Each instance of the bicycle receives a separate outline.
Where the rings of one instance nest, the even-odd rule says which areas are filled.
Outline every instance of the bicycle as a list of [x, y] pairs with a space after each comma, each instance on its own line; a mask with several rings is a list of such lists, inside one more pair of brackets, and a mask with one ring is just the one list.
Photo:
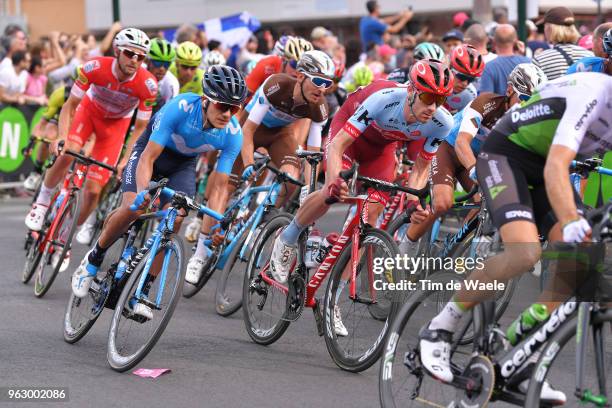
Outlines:
[[[244, 223], [244, 227], [251, 226], [247, 236], [238, 232], [235, 236], [241, 238], [223, 262], [222, 273], [217, 283], [216, 296], [216, 310], [219, 315], [227, 317], [239, 310], [242, 305], [242, 285], [249, 254], [266, 220], [277, 214], [274, 207], [278, 194], [286, 177], [277, 173], [276, 169], [271, 169], [277, 177], [271, 186], [250, 188], [244, 194], [256, 195], [260, 191], [268, 191], [264, 200], [254, 211]], [[311, 182], [309, 188], [310, 192], [314, 191], [316, 184], [316, 167], [323, 158], [323, 153], [298, 149], [296, 153], [297, 157], [304, 159], [311, 165]], [[248, 203], [245, 195], [243, 206]]]
[[[367, 222], [368, 195], [349, 197], [345, 202], [357, 204], [358, 210], [342, 233], [329, 249], [319, 255], [322, 261], [308, 280], [309, 272], [305, 262], [305, 251], [309, 229], [305, 230], [299, 237], [296, 262], [285, 286], [272, 279], [268, 271], [270, 255], [273, 242], [292, 218], [282, 214], [270, 220], [262, 230], [254, 246], [248, 263], [243, 286], [243, 317], [248, 334], [254, 342], [264, 345], [272, 344], [282, 336], [291, 322], [297, 320], [305, 307], [311, 308], [314, 313], [318, 334], [325, 337], [326, 345], [333, 360], [342, 369], [355, 372], [363, 371], [373, 364], [379, 357], [392, 313], [388, 313], [384, 322], [374, 319], [368, 320], [374, 323], [368, 326], [360, 322], [373, 339], [362, 341], [354, 336], [347, 336], [348, 346], [356, 346], [361, 350], [353, 353], [345, 351], [343, 343], [334, 331], [337, 304], [335, 298], [340, 280], [345, 271], [350, 271], [349, 298], [345, 304], [350, 311], [345, 317], [358, 315], [354, 310], [363, 305], [357, 320], [370, 315], [369, 308], [395, 308], [396, 302], [391, 301], [387, 304], [378, 303], [386, 300], [375, 287], [374, 258], [393, 258], [398, 252], [397, 245], [386, 232], [372, 227]], [[396, 184], [357, 175], [356, 166], [339, 174], [346, 180], [352, 179], [351, 186], [358, 180], [380, 190], [398, 190], [413, 194], [421, 194], [428, 189], [414, 190]], [[330, 272], [330, 277], [324, 297], [324, 314], [321, 310], [320, 300], [315, 297], [316, 292]], [[387, 281], [398, 282], [399, 278], [394, 267], [381, 273]], [[354, 324], [351, 328], [354, 333], [358, 327]]]
[[[98, 166], [113, 172], [117, 171], [114, 167], [90, 158], [79, 153], [67, 150], [63, 153], [75, 158], [59, 192], [55, 193], [45, 219], [42, 229], [38, 232], [31, 231], [33, 241], [26, 253], [26, 260], [23, 271], [22, 282], [27, 284], [34, 274], [35, 276], [34, 293], [36, 297], [42, 297], [47, 293], [58, 274], [64, 260], [70, 250], [80, 211], [80, 203], [81, 197], [79, 193], [87, 177], [89, 169], [92, 165]], [[63, 150], [63, 141], [58, 147], [60, 154]], [[46, 266], [51, 266], [51, 272], [46, 271]]]
[[[454, 338], [451, 347], [453, 382], [447, 385], [455, 396], [441, 395], [445, 389], [436, 379], [430, 394], [422, 395], [421, 389], [424, 378], [429, 378], [420, 360], [418, 328], [429, 321], [428, 309], [439, 302], [442, 295], [447, 301], [452, 291], [431, 287], [427, 289], [413, 291], [397, 315], [390, 329], [379, 371], [379, 396], [382, 407], [407, 406], [418, 403], [422, 405], [441, 406], [452, 400], [451, 406], [485, 406], [492, 401], [501, 401], [528, 407], [551, 406], [554, 402], [540, 402], [540, 395], [545, 378], [550, 374], [551, 364], [559, 357], [559, 353], [574, 335], [578, 335], [576, 354], [576, 370], [568, 369], [567, 362], [573, 360], [566, 355], [557, 373], [566, 377], [576, 372], [576, 386], [574, 406], [580, 401], [590, 403], [600, 407], [607, 406], [610, 384], [606, 380], [605, 353], [606, 340], [604, 327], [612, 322], [612, 312], [603, 301], [612, 301], [612, 266], [608, 258], [601, 273], [595, 275], [594, 287], [599, 288], [605, 297], [578, 304], [576, 296], [564, 302], [549, 315], [548, 319], [535, 326], [516, 346], [511, 347], [496, 322], [495, 301], [482, 303], [472, 311], [477, 329], [472, 352], [459, 351], [459, 338]], [[612, 243], [612, 200], [605, 206], [586, 215], [593, 226], [594, 241]], [[432, 277], [430, 281], [442, 284], [443, 289], [448, 282], [457, 281], [457, 275], [450, 273], [440, 273]], [[524, 380], [525, 373], [531, 373], [528, 392], [524, 394], [507, 388]], [[584, 370], [587, 355], [594, 355], [597, 374], [586, 378]], [[589, 325], [593, 334], [594, 350], [591, 354], [586, 350]], [[544, 345], [535, 367], [529, 367], [530, 359]], [[599, 393], [583, 386], [587, 379], [595, 383]], [[606, 259], [600, 254], [598, 259]], [[563, 382], [556, 381], [557, 386]]]
[[[203, 206], [198, 205], [190, 198], [165, 186], [166, 180], [149, 188], [149, 193], [153, 198], [152, 202], [159, 196], [167, 196], [171, 201], [169, 208], [140, 216], [132, 225], [120, 243], [120, 256], [107, 268], [102, 268], [94, 280], [86, 297], [78, 298], [71, 294], [64, 318], [64, 340], [71, 344], [79, 341], [91, 328], [105, 307], [114, 310], [109, 330], [107, 360], [113, 370], [121, 372], [131, 369], [148, 355], [161, 336], [172, 316], [178, 302], [185, 275], [183, 241], [175, 235], [174, 228], [176, 217], [183, 212], [187, 215], [190, 210], [200, 211], [222, 222], [223, 216]], [[134, 247], [139, 231], [145, 222], [151, 219], [159, 219], [158, 227], [142, 248]], [[134, 313], [134, 307], [139, 301], [157, 312], [151, 320]], [[157, 276], [150, 273], [154, 262], [162, 263]], [[138, 209], [132, 204], [131, 210]]]

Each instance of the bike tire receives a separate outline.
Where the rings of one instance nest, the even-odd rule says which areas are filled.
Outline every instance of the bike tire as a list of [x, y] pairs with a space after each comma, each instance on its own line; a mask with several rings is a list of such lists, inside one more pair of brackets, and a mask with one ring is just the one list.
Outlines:
[[[32, 239], [32, 242], [29, 243], [28, 249], [26, 253], [26, 257], [22, 273], [21, 282], [24, 284], [28, 284], [34, 274], [43, 255], [41, 251], [38, 251], [38, 247], [40, 243], [45, 237], [45, 233], [41, 231], [38, 235], [38, 237], [35, 241], [31, 236], [27, 239]], [[32, 232], [30, 231], [27, 233], [32, 234]]]
[[[352, 372], [361, 372], [373, 365], [379, 359], [388, 331], [389, 325], [395, 313], [400, 298], [390, 292], [388, 297], [384, 299], [389, 301], [389, 308], [380, 333], [376, 335], [373, 343], [366, 346], [364, 353], [353, 356], [346, 356], [341, 338], [335, 334], [333, 320], [336, 294], [339, 282], [351, 258], [352, 244], [344, 248], [333, 267], [324, 297], [324, 317], [325, 325], [324, 336], [328, 352], [337, 366], [344, 370]], [[370, 242], [377, 240], [383, 251], [379, 254], [393, 259], [399, 252], [398, 246], [385, 231], [369, 227], [364, 231], [363, 236], [360, 240], [361, 247]], [[370, 282], [365, 270], [361, 270], [356, 279], [362, 281], [366, 281], [365, 285], [373, 285], [374, 281]], [[395, 282], [399, 281], [400, 277], [395, 268], [392, 269], [392, 278]], [[353, 324], [353, 329], [365, 327], [364, 323]], [[371, 304], [362, 313], [371, 314]], [[351, 300], [352, 304], [348, 309], [362, 303]], [[356, 344], [354, 339], [348, 343]], [[364, 292], [367, 298], [368, 292]], [[345, 290], [350, 286], [347, 284]], [[346, 316], [343, 317], [346, 322]], [[379, 319], [373, 319], [379, 322]]]
[[[235, 268], [236, 264], [240, 265], [246, 263], [239, 259], [239, 254], [245, 243], [247, 234], [245, 233], [238, 244], [234, 247], [232, 251], [228, 256], [223, 269], [217, 281], [216, 291], [215, 295], [216, 313], [224, 317], [228, 317], [238, 311], [242, 306], [242, 297], [241, 295], [232, 299], [228, 289], [228, 282], [240, 272], [239, 268]], [[240, 281], [244, 282], [244, 275]], [[256, 239], [256, 237], [251, 237], [251, 239]]]
[[[279, 339], [285, 333], [291, 322], [282, 319], [282, 313], [273, 326], [265, 330], [259, 330], [254, 327], [255, 323], [253, 314], [255, 305], [251, 303], [251, 283], [256, 280], [259, 275], [259, 268], [257, 264], [264, 246], [268, 240], [274, 240], [278, 231], [287, 226], [293, 218], [290, 214], [280, 213], [269, 221], [262, 229], [254, 245], [248, 261], [246, 272], [244, 276], [243, 291], [243, 320], [248, 334], [255, 343], [262, 345], [268, 345], [273, 343]], [[282, 304], [285, 304], [286, 295]]]
[[404, 210], [403, 212], [391, 220], [387, 227], [385, 231], [395, 240], [393, 241], [399, 242], [399, 237], [396, 236], [396, 234], [401, 227], [406, 224], [410, 224], [410, 218]]
[[133, 272], [125, 286], [117, 303], [110, 325], [107, 346], [107, 360], [112, 369], [118, 372], [123, 372], [132, 368], [145, 358], [155, 345], [161, 336], [170, 320], [181, 296], [180, 295], [185, 276], [184, 254], [183, 241], [178, 237], [174, 236], [167, 242], [166, 246], [160, 246], [160, 250], [163, 248], [170, 248], [176, 253], [178, 274], [175, 288], [171, 296], [168, 306], [159, 323], [147, 341], [134, 353], [128, 356], [121, 356], [117, 346], [116, 338], [118, 334], [120, 320], [123, 316], [123, 311], [132, 296], [132, 289], [136, 290], [138, 282], [146, 264], [148, 257], [157, 255], [149, 252], [146, 257], [142, 260]]
[[[41, 298], [46, 294], [51, 287], [59, 272], [62, 263], [68, 251], [70, 250], [72, 242], [76, 229], [81, 207], [80, 205], [81, 197], [78, 191], [72, 191], [69, 196], [68, 201], [61, 214], [57, 217], [59, 220], [56, 230], [57, 234], [61, 233], [62, 227], [70, 210], [74, 210], [72, 214], [71, 225], [60, 255], [59, 260], [53, 270], [46, 283], [41, 282], [42, 276], [42, 270], [44, 270], [44, 264], [41, 271], [40, 264], [35, 278], [34, 293], [36, 297]], [[52, 237], [48, 240], [50, 242], [56, 238]], [[43, 259], [52, 255], [43, 255]], [[47, 245], [47, 250], [50, 249], [50, 245]]]

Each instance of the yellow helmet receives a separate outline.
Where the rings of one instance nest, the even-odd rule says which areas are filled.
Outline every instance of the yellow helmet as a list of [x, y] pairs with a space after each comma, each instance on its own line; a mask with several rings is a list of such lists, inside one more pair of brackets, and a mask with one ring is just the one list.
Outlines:
[[202, 58], [202, 51], [199, 46], [194, 43], [190, 41], [186, 41], [180, 44], [179, 44], [176, 50], [176, 63], [187, 66], [199, 66], [201, 62]]
[[284, 57], [290, 60], [298, 61], [304, 52], [313, 50], [314, 49], [311, 43], [303, 38], [299, 37], [290, 37], [287, 41], [284, 47]]

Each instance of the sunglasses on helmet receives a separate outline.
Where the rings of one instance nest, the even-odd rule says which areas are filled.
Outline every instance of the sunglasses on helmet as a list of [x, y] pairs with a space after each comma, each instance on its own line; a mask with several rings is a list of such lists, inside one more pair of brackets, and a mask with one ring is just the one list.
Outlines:
[[215, 107], [218, 110], [223, 113], [229, 110], [231, 115], [235, 115], [241, 108], [241, 105], [236, 105], [219, 102], [213, 100], [209, 98], [207, 98]]
[[331, 79], [326, 78], [317, 76], [304, 72], [304, 76], [305, 74], [317, 88], [322, 88], [326, 89], [330, 88], [333, 84], [333, 80]]
[[143, 54], [137, 53], [131, 50], [125, 48], [121, 48], [123, 49], [120, 49], [123, 55], [129, 59], [133, 59], [135, 56], [138, 62], [143, 62], [147, 55]]
[[531, 96], [530, 95], [522, 94], [517, 92], [517, 93], [519, 100], [523, 101], [527, 101], [529, 100]]
[[466, 81], [469, 83], [475, 82], [477, 78], [472, 76], [466, 75], [455, 70], [453, 70], [453, 72], [456, 78], [460, 81]]
[[162, 61], [156, 60], [151, 59], [150, 61], [152, 66], [156, 68], [163, 68], [161, 67], [168, 69], [171, 63], [166, 61]]
[[425, 92], [423, 92], [418, 94], [418, 96], [421, 102], [422, 102], [426, 105], [430, 105], [435, 103], [437, 107], [441, 106], [442, 105], [446, 102], [447, 97], [443, 95], [441, 95]]

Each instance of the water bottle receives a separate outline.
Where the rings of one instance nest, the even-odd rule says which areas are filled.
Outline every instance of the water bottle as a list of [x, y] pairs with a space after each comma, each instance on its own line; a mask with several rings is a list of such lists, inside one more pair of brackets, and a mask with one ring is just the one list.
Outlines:
[[61, 190], [60, 194], [58, 195], [56, 200], [53, 206], [51, 215], [49, 219], [53, 220], [56, 216], [59, 209], [63, 201], [65, 194], [65, 190]]
[[132, 248], [134, 247], [129, 247], [124, 250], [124, 251], [117, 267], [117, 268], [115, 275], [115, 279], [119, 281], [125, 272], [127, 267], [127, 263], [126, 260], [128, 260], [132, 255]]
[[549, 315], [546, 305], [535, 303], [523, 311], [519, 317], [508, 327], [506, 334], [507, 338], [514, 347], [517, 344], [539, 323], [545, 321]]
[[302, 186], [300, 190], [299, 203], [300, 207], [301, 207], [309, 193], [309, 186], [305, 185], [306, 186]]
[[349, 224], [352, 220], [354, 217], [357, 210], [357, 206], [358, 205], [354, 204], [350, 206], [349, 212], [347, 217], [342, 228], [343, 231], [347, 228]]
[[339, 233], [332, 232], [325, 237], [319, 250], [318, 254], [316, 258], [317, 266], [321, 264], [334, 244], [336, 243], [339, 237]]
[[323, 238], [320, 231], [314, 228], [309, 235], [306, 243], [305, 258], [305, 264], [307, 268], [314, 268], [318, 266], [317, 262], [317, 258], [324, 239]]

